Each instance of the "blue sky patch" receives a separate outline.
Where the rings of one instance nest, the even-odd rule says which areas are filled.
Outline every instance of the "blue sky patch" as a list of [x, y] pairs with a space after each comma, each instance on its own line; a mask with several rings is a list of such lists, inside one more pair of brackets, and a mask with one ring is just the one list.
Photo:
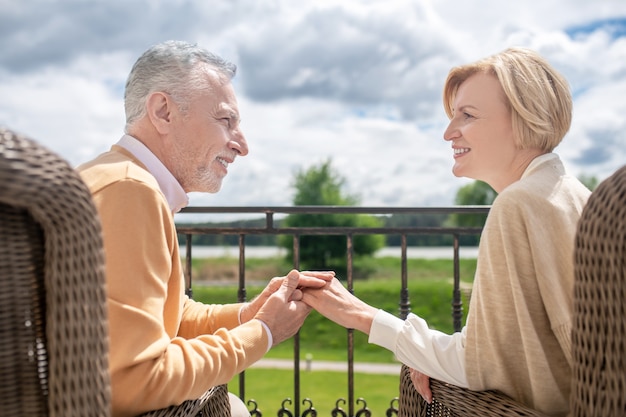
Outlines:
[[617, 17], [608, 19], [596, 20], [583, 25], [573, 26], [564, 31], [572, 38], [588, 35], [599, 30], [609, 33], [613, 39], [615, 39], [626, 36], [626, 17]]

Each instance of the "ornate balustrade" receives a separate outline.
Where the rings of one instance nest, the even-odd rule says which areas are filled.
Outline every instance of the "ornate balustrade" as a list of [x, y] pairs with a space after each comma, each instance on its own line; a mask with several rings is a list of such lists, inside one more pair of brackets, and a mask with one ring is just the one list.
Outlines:
[[[238, 301], [247, 301], [245, 260], [246, 254], [246, 237], [252, 235], [287, 235], [293, 238], [293, 267], [300, 270], [300, 240], [302, 236], [321, 235], [341, 235], [346, 237], [346, 286], [352, 292], [354, 284], [353, 268], [354, 250], [354, 235], [371, 235], [400, 236], [401, 289], [399, 297], [399, 316], [404, 319], [411, 310], [408, 287], [407, 260], [408, 237], [414, 235], [443, 235], [452, 237], [451, 249], [453, 264], [453, 291], [451, 295], [452, 319], [455, 331], [459, 331], [462, 325], [463, 307], [461, 297], [459, 260], [460, 236], [481, 234], [481, 227], [449, 227], [445, 226], [409, 227], [284, 227], [276, 226], [276, 216], [294, 214], [302, 215], [331, 214], [361, 214], [381, 216], [403, 215], [454, 214], [487, 214], [489, 206], [421, 207], [360, 207], [338, 206], [295, 206], [291, 207], [187, 207], [181, 213], [191, 214], [220, 215], [227, 214], [258, 215], [266, 217], [262, 227], [249, 227], [179, 226], [177, 231], [185, 237], [186, 289], [191, 296], [193, 281], [191, 263], [193, 256], [193, 235], [238, 235], [239, 262], [238, 281]], [[348, 399], [337, 399], [332, 415], [339, 417], [366, 417], [372, 415], [364, 398], [355, 398], [354, 389], [354, 343], [352, 330], [348, 329], [348, 342], [347, 347]], [[317, 412], [311, 400], [306, 397], [303, 399], [300, 390], [300, 350], [299, 335], [294, 336], [294, 355], [293, 359], [294, 379], [293, 402], [289, 397], [281, 404], [277, 415], [293, 417], [317, 416]], [[398, 415], [398, 399], [390, 399], [390, 405], [386, 416]], [[239, 376], [239, 395], [245, 402], [245, 372]], [[261, 417], [257, 403], [250, 403], [252, 417]], [[301, 405], [306, 406], [303, 411]]]

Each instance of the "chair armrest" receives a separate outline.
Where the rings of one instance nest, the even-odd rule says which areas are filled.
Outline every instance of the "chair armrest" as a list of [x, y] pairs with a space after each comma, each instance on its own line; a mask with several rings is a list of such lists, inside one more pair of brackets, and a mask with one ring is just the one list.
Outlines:
[[226, 385], [220, 385], [207, 390], [200, 398], [193, 400], [188, 400], [177, 406], [172, 406], [165, 408], [144, 413], [139, 417], [192, 417], [200, 415], [208, 417], [231, 417], [231, 410], [227, 387]]
[[439, 416], [462, 417], [485, 416], [528, 416], [545, 417], [545, 415], [520, 404], [509, 397], [497, 391], [473, 391], [436, 380], [431, 378], [431, 388], [433, 395], [433, 404], [427, 404], [415, 389], [411, 380], [408, 367], [402, 365], [400, 387], [399, 410], [399, 417], [424, 417], [434, 415]]

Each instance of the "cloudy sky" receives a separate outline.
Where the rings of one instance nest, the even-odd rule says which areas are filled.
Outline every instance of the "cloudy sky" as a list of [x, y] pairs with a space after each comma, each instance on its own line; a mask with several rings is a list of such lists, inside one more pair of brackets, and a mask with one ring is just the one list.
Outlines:
[[604, 178], [626, 162], [626, 0], [465, 1], [449, 0], [220, 0], [198, 1], [172, 0], [0, 0], [0, 123], [36, 139], [77, 165], [108, 149], [123, 134], [123, 88], [128, 72], [136, 59], [147, 47], [170, 38], [195, 42], [238, 64], [238, 74], [234, 81], [250, 153], [234, 162], [219, 194], [190, 196], [192, 205], [290, 205], [293, 194], [292, 181], [295, 172], [329, 160], [346, 181], [346, 191], [360, 196], [362, 206], [428, 206], [451, 205], [458, 188], [470, 181], [452, 176], [452, 151], [441, 137], [447, 122], [441, 103], [442, 86], [449, 69], [515, 45], [536, 49], [569, 79], [575, 99], [573, 126], [558, 150], [570, 173]]

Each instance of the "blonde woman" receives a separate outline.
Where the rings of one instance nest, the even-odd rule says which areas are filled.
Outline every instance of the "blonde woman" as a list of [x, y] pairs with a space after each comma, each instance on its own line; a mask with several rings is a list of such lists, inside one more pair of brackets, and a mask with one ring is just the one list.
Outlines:
[[568, 131], [571, 122], [572, 100], [566, 80], [536, 52], [527, 49], [511, 48], [477, 62], [454, 68], [450, 71], [444, 87], [443, 104], [450, 121], [443, 138], [452, 145], [453, 175], [487, 182], [498, 194], [488, 216], [480, 243], [477, 268], [466, 326], [460, 332], [449, 335], [429, 329], [425, 320], [411, 313], [405, 321], [365, 303], [351, 295], [336, 278], [322, 289], [306, 290], [303, 300], [328, 318], [348, 328], [354, 328], [369, 335], [369, 342], [390, 349], [401, 362], [415, 369], [412, 376], [420, 393], [429, 401], [428, 377], [476, 390], [496, 389], [529, 406], [550, 415], [559, 416], [567, 414], [570, 388], [571, 358], [570, 339], [573, 286], [573, 248], [576, 225], [590, 191], [574, 177], [566, 174], [562, 162], [553, 151]]

